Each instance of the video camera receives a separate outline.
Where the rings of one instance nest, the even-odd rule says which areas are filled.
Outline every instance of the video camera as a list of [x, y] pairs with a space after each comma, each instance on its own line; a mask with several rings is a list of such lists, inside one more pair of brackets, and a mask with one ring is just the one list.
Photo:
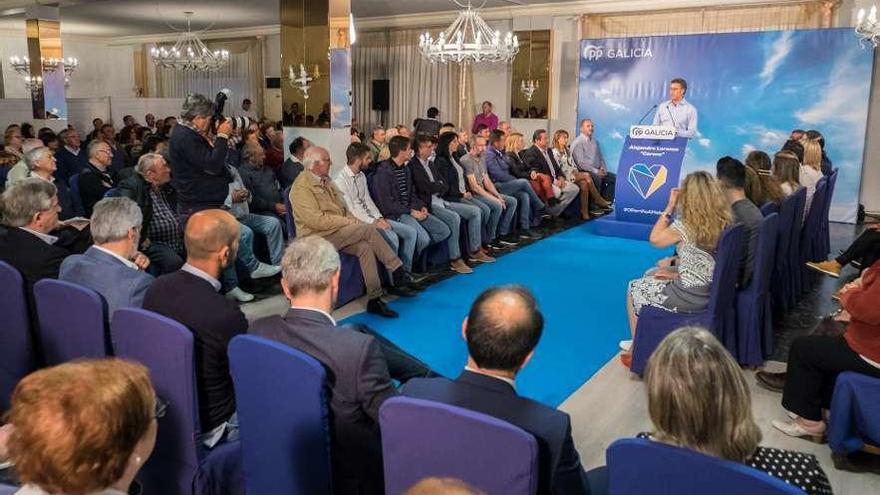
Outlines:
[[[214, 107], [213, 125], [215, 132], [218, 125], [227, 119], [223, 114], [224, 107], [227, 100], [232, 94], [232, 91], [227, 88], [224, 88], [215, 96]], [[236, 116], [228, 118], [232, 126], [233, 130], [246, 128], [250, 125], [251, 121], [248, 117], [240, 116]]]

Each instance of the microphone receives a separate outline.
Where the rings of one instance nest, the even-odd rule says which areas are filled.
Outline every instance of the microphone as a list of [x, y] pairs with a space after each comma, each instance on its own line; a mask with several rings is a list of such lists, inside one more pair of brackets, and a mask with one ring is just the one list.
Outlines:
[[638, 122], [638, 125], [641, 125], [647, 116], [660, 105], [658, 104], [654, 104], [642, 117]]

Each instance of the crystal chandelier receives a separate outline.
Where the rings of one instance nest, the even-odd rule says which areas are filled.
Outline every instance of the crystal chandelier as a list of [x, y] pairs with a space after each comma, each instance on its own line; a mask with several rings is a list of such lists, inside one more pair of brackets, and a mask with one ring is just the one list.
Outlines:
[[532, 55], [533, 45], [532, 32], [530, 28], [529, 35], [529, 46], [528, 69], [528, 80], [521, 80], [520, 90], [528, 102], [531, 102], [535, 92], [539, 87], [539, 81], [535, 79], [532, 79], [531, 73], [532, 63]]
[[158, 67], [182, 71], [215, 71], [227, 66], [229, 59], [229, 52], [224, 49], [211, 51], [191, 29], [191, 18], [194, 12], [184, 12], [187, 24], [186, 31], [181, 33], [173, 47], [155, 47], [150, 50], [154, 64]]
[[519, 43], [517, 37], [508, 31], [502, 38], [500, 31], [492, 30], [472, 6], [470, 0], [464, 6], [457, 0], [452, 0], [463, 9], [459, 14], [456, 20], [435, 40], [427, 30], [420, 35], [419, 47], [423, 56], [432, 63], [438, 62], [442, 63], [453, 62], [461, 63], [502, 62], [509, 63], [519, 51]]
[[[23, 77], [25, 85], [26, 90], [30, 92], [35, 95], [41, 91], [43, 87], [43, 80], [42, 76], [33, 76], [27, 75]], [[70, 78], [65, 76], [64, 81], [64, 87], [69, 88]]]
[[[78, 59], [74, 57], [63, 58], [59, 59], [53, 58], [46, 59], [41, 57], [42, 72], [54, 72], [62, 65], [66, 77], [71, 75], [78, 68]], [[11, 67], [19, 74], [24, 77], [30, 76], [30, 59], [26, 56], [11, 56], [9, 62]]]
[[877, 18], [877, 5], [871, 7], [870, 12], [866, 15], [865, 9], [859, 9], [857, 16], [857, 22], [855, 30], [856, 34], [859, 38], [861, 43], [869, 42], [875, 47], [880, 46], [880, 25]]
[[317, 65], [315, 65], [315, 69], [313, 74], [309, 74], [303, 64], [299, 64], [299, 72], [297, 73], [292, 65], [288, 66], [288, 73], [289, 85], [302, 93], [304, 99], [308, 100], [309, 96], [308, 93], [311, 87], [310, 83], [314, 80], [320, 77]]

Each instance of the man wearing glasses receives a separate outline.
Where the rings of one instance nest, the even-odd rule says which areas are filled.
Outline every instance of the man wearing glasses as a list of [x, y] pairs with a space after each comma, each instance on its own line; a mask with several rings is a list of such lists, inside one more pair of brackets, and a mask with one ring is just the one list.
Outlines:
[[113, 151], [105, 141], [95, 140], [88, 147], [89, 163], [79, 174], [79, 191], [86, 217], [90, 217], [96, 203], [102, 199], [107, 191], [116, 186], [117, 182], [117, 174], [111, 167], [113, 156]]

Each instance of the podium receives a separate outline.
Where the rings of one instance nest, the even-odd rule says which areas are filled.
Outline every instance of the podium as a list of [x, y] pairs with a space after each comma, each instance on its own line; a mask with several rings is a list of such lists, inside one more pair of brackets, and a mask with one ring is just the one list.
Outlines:
[[688, 141], [685, 137], [676, 137], [675, 127], [634, 125], [625, 140], [617, 171], [614, 212], [595, 221], [595, 233], [602, 235], [647, 240], [654, 223], [667, 204], [670, 189], [679, 185], [681, 167]]

